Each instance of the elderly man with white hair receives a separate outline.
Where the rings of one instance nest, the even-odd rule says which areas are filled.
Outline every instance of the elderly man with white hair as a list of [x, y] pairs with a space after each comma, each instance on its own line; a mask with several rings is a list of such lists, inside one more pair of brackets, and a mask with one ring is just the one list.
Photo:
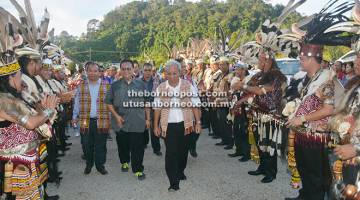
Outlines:
[[[187, 162], [188, 151], [187, 136], [194, 131], [199, 134], [201, 133], [200, 109], [198, 108], [200, 101], [195, 88], [187, 81], [180, 79], [181, 64], [174, 60], [170, 60], [165, 64], [165, 69], [167, 80], [159, 85], [156, 91], [158, 95], [154, 101], [154, 133], [159, 137], [164, 137], [166, 149], [165, 162], [165, 167], [170, 183], [169, 191], [175, 191], [179, 190], [179, 184], [180, 180], [187, 180], [184, 172]], [[177, 94], [187, 94], [181, 96]]]

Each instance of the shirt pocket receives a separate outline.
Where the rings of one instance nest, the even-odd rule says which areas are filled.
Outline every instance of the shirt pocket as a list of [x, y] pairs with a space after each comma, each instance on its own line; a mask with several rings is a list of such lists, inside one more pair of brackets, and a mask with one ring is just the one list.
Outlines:
[[125, 88], [118, 88], [118, 89], [114, 91], [114, 94], [113, 105], [117, 108], [123, 107], [123, 103], [126, 97], [127, 96], [123, 96], [128, 94], [124, 94], [127, 92], [123, 89]]

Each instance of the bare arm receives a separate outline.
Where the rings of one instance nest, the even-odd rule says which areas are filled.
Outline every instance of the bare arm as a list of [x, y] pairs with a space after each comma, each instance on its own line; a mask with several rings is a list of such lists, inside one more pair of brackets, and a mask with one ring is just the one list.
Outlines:
[[154, 127], [158, 127], [159, 122], [160, 118], [160, 110], [158, 109], [154, 109], [154, 122], [153, 123]]
[[275, 89], [274, 88], [273, 86], [265, 86], [261, 87], [253, 86], [250, 86], [246, 87], [246, 90], [244, 87], [243, 89], [250, 92], [251, 93], [255, 94], [256, 95], [263, 95], [264, 93], [264, 89], [267, 92], [271, 92]]
[[201, 110], [198, 108], [192, 108], [192, 109], [195, 119], [196, 122], [200, 122], [201, 120]]
[[[29, 116], [27, 121], [25, 124], [21, 125], [27, 129], [32, 130], [36, 128], [45, 123], [48, 119], [43, 113], [42, 113], [35, 116]], [[1, 112], [0, 114], [0, 118], [5, 120], [10, 121], [14, 123], [21, 124], [19, 121], [21, 118], [26, 116], [20, 116], [20, 119], [16, 119], [15, 117], [9, 115], [4, 112]]]
[[154, 123], [153, 121], [154, 132], [155, 136], [160, 137], [161, 132], [159, 127], [160, 113], [160, 109], [154, 109]]
[[333, 113], [334, 108], [333, 105], [324, 104], [322, 108], [312, 113], [306, 115], [305, 117], [306, 121], [314, 121], [319, 120], [332, 115]]
[[333, 105], [324, 104], [323, 107], [318, 110], [314, 112], [303, 116], [297, 117], [295, 117], [291, 119], [287, 122], [287, 125], [298, 126], [302, 125], [304, 122], [309, 121], [314, 121], [319, 120], [332, 115], [333, 113], [334, 108]]
[[120, 116], [116, 111], [113, 105], [111, 104], [107, 104], [107, 106], [109, 110], [115, 118], [121, 117]]

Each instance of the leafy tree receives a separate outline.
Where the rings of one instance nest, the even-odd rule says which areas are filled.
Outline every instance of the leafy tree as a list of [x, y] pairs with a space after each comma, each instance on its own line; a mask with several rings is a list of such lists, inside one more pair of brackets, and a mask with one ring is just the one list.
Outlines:
[[[190, 38], [208, 38], [215, 39], [215, 33], [216, 27], [220, 24], [224, 29], [227, 35], [231, 35], [236, 36], [240, 30], [244, 31], [241, 37], [242, 41], [254, 40], [254, 34], [263, 22], [268, 18], [273, 19], [279, 15], [284, 7], [280, 5], [273, 6], [261, 0], [228, 0], [224, 2], [213, 0], [202, 0], [196, 3], [183, 0], [149, 0], [147, 1], [134, 1], [118, 7], [106, 14], [100, 23], [96, 20], [89, 20], [89, 32], [84, 34], [79, 38], [67, 35], [68, 36], [58, 36], [57, 41], [65, 50], [69, 54], [75, 59], [82, 62], [90, 59], [102, 62], [111, 62], [118, 61], [125, 57], [131, 57], [136, 58], [141, 61], [145, 61], [150, 58], [159, 64], [165, 62], [167, 58], [167, 52], [162, 44], [165, 43], [170, 46], [185, 46]], [[297, 13], [293, 13], [285, 23], [286, 27], [290, 27], [292, 23], [297, 21], [301, 16]]]

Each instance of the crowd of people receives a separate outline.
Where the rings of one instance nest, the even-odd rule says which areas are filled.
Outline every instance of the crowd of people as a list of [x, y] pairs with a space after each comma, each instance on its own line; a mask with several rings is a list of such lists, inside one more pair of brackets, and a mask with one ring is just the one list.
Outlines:
[[[328, 5], [318, 13], [292, 26], [291, 32], [280, 29], [282, 23], [290, 13], [303, 3], [290, 2], [273, 24], [267, 19], [256, 35], [256, 40], [243, 44], [237, 49], [228, 46], [229, 38], [213, 42], [192, 40], [186, 50], [173, 53], [169, 49], [169, 60], [158, 69], [153, 62], [140, 63], [129, 59], [122, 59], [118, 68], [114, 66], [105, 69], [95, 62], [88, 61], [72, 76], [67, 73], [63, 50], [51, 42], [48, 31], [49, 15], [46, 10], [42, 23], [36, 27], [31, 9], [23, 9], [16, 1], [12, 1], [21, 17], [21, 23], [9, 12], [0, 9], [1, 20], [0, 26], [0, 167], [1, 193], [8, 199], [59, 199], [59, 195], [49, 196], [46, 191], [48, 183], [60, 184], [62, 177], [57, 164], [69, 148], [67, 129], [70, 125], [79, 128], [82, 150], [85, 164], [84, 175], [90, 175], [93, 167], [102, 175], [107, 175], [106, 165], [107, 141], [112, 138], [110, 132], [115, 133], [121, 172], [128, 172], [130, 168], [135, 177], [140, 181], [145, 179], [144, 153], [149, 141], [155, 156], [162, 156], [161, 141], [165, 144], [165, 169], [169, 182], [169, 192], [179, 191], [179, 182], [187, 179], [186, 170], [188, 154], [197, 159], [197, 142], [202, 131], [207, 129], [209, 137], [221, 140], [214, 145], [235, 151], [228, 154], [231, 158], [240, 157], [239, 162], [253, 161], [258, 164], [258, 168], [247, 173], [252, 176], [264, 176], [260, 181], [265, 184], [270, 183], [276, 178], [278, 170], [278, 156], [287, 159], [293, 188], [300, 189], [297, 197], [284, 199], [311, 200], [336, 199], [358, 199], [360, 195], [359, 181], [360, 131], [359, 115], [360, 105], [360, 51], [358, 38], [360, 18], [360, 1], [347, 1], [339, 5], [336, 0], [331, 0]], [[278, 54], [298, 56], [303, 75], [296, 75], [289, 81], [277, 66], [276, 58]], [[324, 45], [352, 47], [355, 53], [350, 55], [346, 62], [337, 61], [331, 64], [323, 59]], [[353, 8], [353, 20], [343, 15]], [[140, 95], [146, 92], [152, 95]]]

